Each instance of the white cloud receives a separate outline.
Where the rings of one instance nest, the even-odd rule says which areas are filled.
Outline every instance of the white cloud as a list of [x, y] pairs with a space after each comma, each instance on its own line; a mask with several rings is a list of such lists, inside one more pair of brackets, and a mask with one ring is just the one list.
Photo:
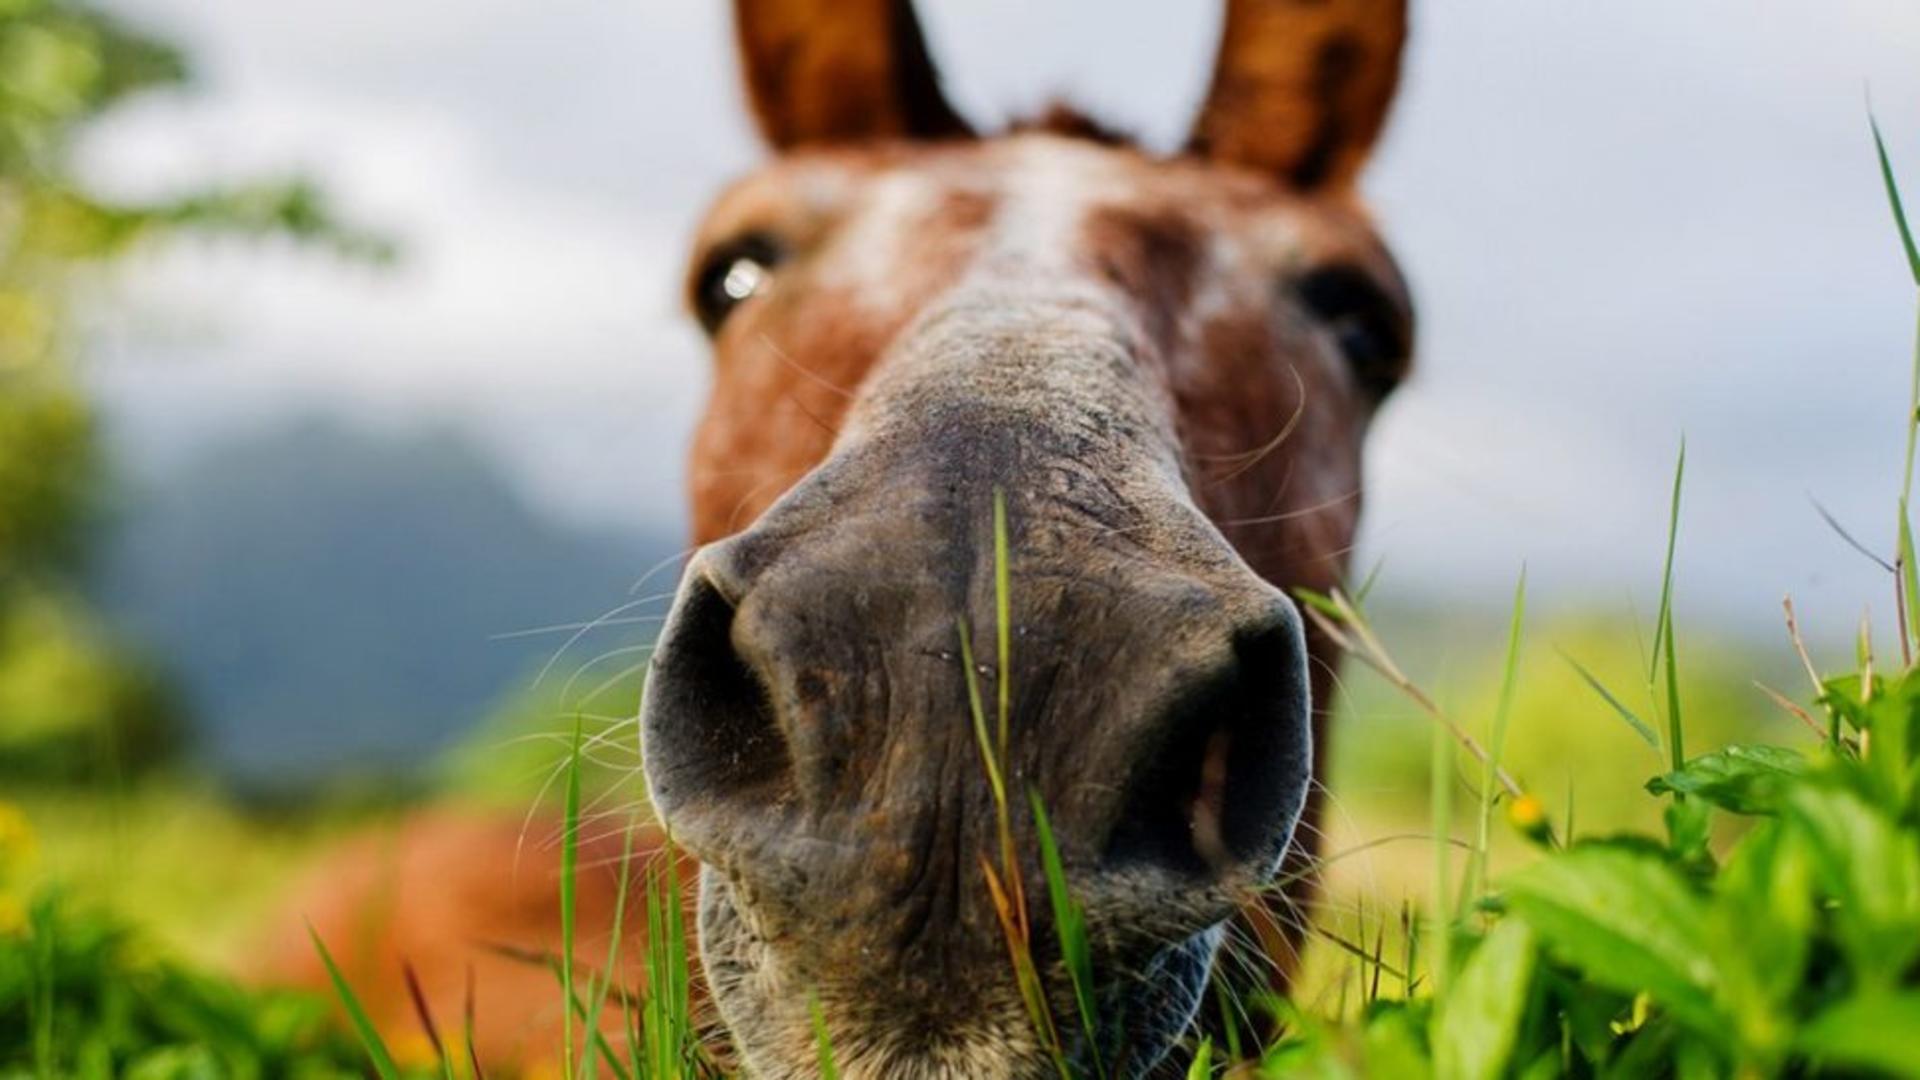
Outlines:
[[[1375, 450], [1370, 547], [1385, 552], [1401, 586], [1486, 595], [1531, 558], [1542, 580], [1579, 593], [1644, 584], [1656, 570], [1672, 448], [1684, 430], [1694, 447], [1683, 567], [1702, 600], [1745, 615], [1791, 588], [1830, 594], [1835, 612], [1876, 586], [1805, 505], [1809, 488], [1853, 521], [1884, 517], [1913, 314], [1864, 131], [1862, 87], [1869, 82], [1913, 188], [1920, 185], [1920, 9], [1905, 0], [1755, 6], [1748, 0], [1620, 0], [1606, 5], [1419, 2], [1402, 106], [1369, 187], [1415, 281], [1424, 320], [1421, 378], [1389, 412]], [[752, 159], [719, 3], [485, 0], [294, 2], [139, 0], [128, 9], [181, 29], [208, 71], [199, 96], [140, 108], [103, 132], [91, 160], [112, 184], [157, 186], [235, 170], [309, 166], [366, 219], [395, 223], [408, 243], [408, 262], [386, 279], [295, 257], [185, 251], [155, 263], [134, 288], [145, 312], [172, 312], [161, 332], [147, 319], [117, 329], [117, 356], [167, 354], [193, 373], [148, 422], [258, 414], [264, 402], [315, 403], [371, 416], [454, 415], [488, 434], [541, 493], [574, 513], [631, 519], [678, 500], [680, 446], [702, 387], [704, 362], [671, 297], [686, 229], [711, 191]], [[994, 0], [932, 7], [927, 18], [957, 98], [979, 116], [1005, 115], [1065, 92], [1166, 145], [1176, 142], [1204, 79], [1219, 16], [1209, 8], [1083, 0], [1057, 6]], [[163, 395], [126, 392], [129, 410]]]

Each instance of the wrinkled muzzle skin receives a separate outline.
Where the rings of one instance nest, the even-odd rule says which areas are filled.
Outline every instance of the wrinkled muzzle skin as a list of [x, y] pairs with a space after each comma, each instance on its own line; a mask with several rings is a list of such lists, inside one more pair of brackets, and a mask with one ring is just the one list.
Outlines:
[[[999, 859], [998, 812], [970, 702], [976, 693], [991, 747], [1007, 695], [1005, 780], [1033, 950], [1069, 1058], [1123, 1076], [1147, 1076], [1191, 1021], [1225, 919], [1276, 871], [1307, 794], [1312, 758], [1307, 652], [1296, 609], [1242, 560], [1194, 501], [1153, 344], [1107, 289], [1027, 269], [1019, 259], [981, 266], [900, 330], [849, 407], [829, 457], [744, 531], [696, 555], [654, 661], [642, 717], [652, 801], [675, 837], [702, 861], [699, 928], [703, 961], [721, 1015], [754, 1076], [812, 1076], [818, 1057], [808, 1003], [818, 1001], [842, 1073], [852, 1077], [1039, 1077], [1055, 1072], [1024, 1007], [983, 866]], [[1100, 1027], [1089, 1041], [1060, 961], [1028, 798], [1044, 802], [1088, 923]], [[1010, 610], [1008, 670], [998, 669], [994, 507], [1004, 499]]]

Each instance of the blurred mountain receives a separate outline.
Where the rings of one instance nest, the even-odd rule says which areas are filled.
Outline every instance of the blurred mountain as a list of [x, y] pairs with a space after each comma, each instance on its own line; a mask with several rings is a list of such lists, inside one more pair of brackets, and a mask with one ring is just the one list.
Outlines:
[[[251, 781], [313, 779], [344, 767], [397, 768], [420, 762], [474, 724], [504, 695], [520, 692], [569, 633], [523, 634], [546, 625], [588, 621], [627, 601], [635, 580], [681, 548], [679, 537], [602, 535], [550, 520], [532, 509], [490, 459], [464, 438], [448, 432], [380, 434], [310, 420], [244, 437], [150, 482], [121, 512], [99, 560], [99, 601], [125, 632], [148, 648], [183, 686], [203, 756], [226, 772]], [[553, 669], [562, 679], [594, 655], [652, 633], [649, 622], [591, 634]], [[657, 572], [649, 592], [670, 590], [675, 569]], [[595, 680], [617, 671], [627, 657], [594, 668]]]

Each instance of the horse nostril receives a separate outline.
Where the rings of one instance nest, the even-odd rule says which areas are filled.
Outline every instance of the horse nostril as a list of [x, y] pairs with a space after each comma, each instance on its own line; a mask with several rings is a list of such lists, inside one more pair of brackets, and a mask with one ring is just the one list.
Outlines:
[[1283, 852], [1305, 797], [1312, 754], [1305, 647], [1296, 613], [1277, 597], [1273, 615], [1235, 634], [1219, 665], [1173, 690], [1152, 725], [1139, 766], [1127, 786], [1105, 858], [1113, 865], [1141, 865], [1197, 875], [1268, 874]]
[[742, 658], [731, 639], [736, 606], [716, 584], [707, 566], [696, 560], [654, 654], [642, 712], [645, 767], [656, 812], [696, 847], [704, 812], [763, 795], [787, 778], [789, 757], [763, 682]]

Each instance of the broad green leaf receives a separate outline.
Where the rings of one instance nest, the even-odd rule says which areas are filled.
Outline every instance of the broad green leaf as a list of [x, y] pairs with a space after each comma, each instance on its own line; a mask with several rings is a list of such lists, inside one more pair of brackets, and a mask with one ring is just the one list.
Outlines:
[[1648, 781], [1647, 790], [1656, 795], [1676, 793], [1693, 796], [1729, 811], [1742, 814], [1767, 814], [1776, 810], [1786, 780], [1805, 773], [1808, 761], [1798, 752], [1788, 748], [1762, 745], [1734, 745], [1690, 759], [1679, 769]]
[[1644, 991], [1688, 1026], [1712, 1038], [1724, 1034], [1724, 1020], [1713, 1001], [1719, 976], [1715, 959], [1706, 946], [1707, 907], [1676, 872], [1658, 857], [1629, 849], [1593, 845], [1570, 850], [1527, 867], [1507, 879], [1505, 897], [1510, 910], [1531, 924], [1548, 948], [1596, 984], [1628, 994]]
[[1724, 950], [1744, 952], [1751, 962], [1732, 971], [1752, 975], [1752, 982], [1731, 981], [1724, 994], [1751, 1042], [1771, 1042], [1773, 1010], [1800, 987], [1814, 925], [1812, 870], [1806, 844], [1797, 832], [1769, 823], [1753, 830], [1732, 850], [1715, 882], [1713, 913], [1717, 941]]
[[1920, 840], [1852, 790], [1806, 784], [1793, 791], [1783, 806], [1783, 813], [1805, 836], [1817, 871], [1836, 907], [1833, 926], [1862, 986], [1891, 986], [1898, 981], [1920, 948]]
[[1414, 1012], [1406, 1008], [1389, 1007], [1372, 1012], [1367, 1019], [1364, 1036], [1365, 1075], [1379, 1077], [1393, 1077], [1397, 1080], [1426, 1080], [1433, 1075], [1433, 1066], [1429, 1059], [1422, 1033], [1422, 1026]]
[[1690, 870], [1700, 869], [1706, 876], [1712, 872], [1712, 857], [1708, 847], [1712, 821], [1712, 806], [1703, 800], [1677, 800], [1668, 804], [1663, 811], [1663, 819], [1668, 831], [1669, 849]]
[[1533, 935], [1528, 923], [1507, 918], [1499, 922], [1462, 967], [1458, 976], [1438, 1005], [1434, 1020], [1433, 1046], [1435, 1075], [1442, 1080], [1492, 1080], [1503, 1075], [1516, 1044], [1533, 984], [1532, 974], [1535, 958]]
[[1794, 1047], [1818, 1064], [1875, 1070], [1902, 1077], [1920, 1077], [1920, 993], [1906, 993], [1855, 997], [1828, 1009], [1799, 1031]]

